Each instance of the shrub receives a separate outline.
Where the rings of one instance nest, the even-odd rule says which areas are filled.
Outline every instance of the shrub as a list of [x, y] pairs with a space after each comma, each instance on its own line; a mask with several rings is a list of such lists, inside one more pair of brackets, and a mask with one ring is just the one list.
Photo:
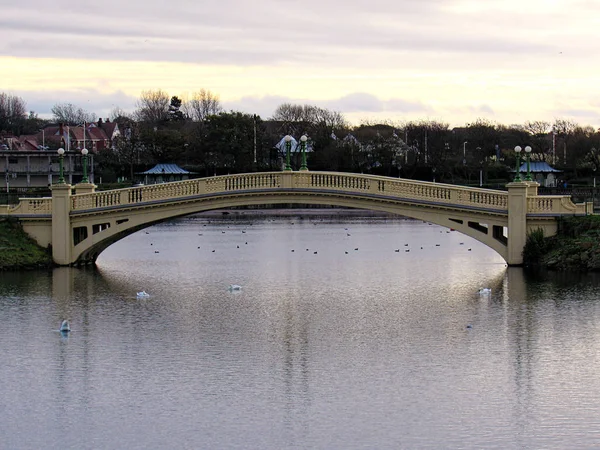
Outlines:
[[523, 261], [525, 265], [532, 266], [540, 264], [543, 257], [548, 252], [548, 243], [544, 235], [544, 231], [541, 229], [537, 229], [528, 233], [523, 251]]

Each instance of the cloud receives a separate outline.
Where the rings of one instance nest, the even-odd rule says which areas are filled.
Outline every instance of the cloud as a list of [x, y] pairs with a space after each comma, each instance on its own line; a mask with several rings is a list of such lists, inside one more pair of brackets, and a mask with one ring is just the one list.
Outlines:
[[340, 98], [326, 101], [325, 104], [327, 108], [348, 113], [377, 113], [381, 112], [400, 113], [426, 113], [431, 112], [431, 108], [420, 102], [410, 101], [394, 98], [386, 100], [381, 99], [372, 94], [361, 92], [346, 95]]
[[394, 118], [441, 116], [452, 122], [467, 122], [480, 115], [506, 123], [550, 116], [560, 110], [586, 111], [586, 100], [595, 92], [600, 63], [595, 10], [599, 8], [593, 0], [347, 0], [343, 2], [260, 0], [249, 2], [234, 0], [207, 1], [179, 0], [173, 5], [160, 0], [105, 0], [101, 2], [75, 3], [65, 0], [28, 0], [4, 5], [0, 21], [3, 37], [0, 41], [0, 63], [4, 69], [2, 90], [20, 91], [33, 109], [48, 112], [53, 102], [68, 101], [86, 108], [88, 101], [100, 116], [107, 114], [113, 104], [131, 110], [141, 90], [163, 88], [175, 96], [204, 87], [220, 95], [226, 108], [269, 116], [279, 104], [286, 102], [316, 105], [341, 111], [353, 118], [365, 115]]
[[279, 105], [286, 103], [305, 105], [311, 105], [339, 112], [345, 115], [354, 116], [358, 114], [385, 113], [392, 115], [403, 113], [419, 114], [423, 115], [434, 112], [432, 108], [421, 103], [399, 99], [382, 100], [372, 94], [364, 93], [353, 93], [341, 97], [318, 101], [280, 96], [273, 96], [255, 97], [247, 96], [235, 101], [229, 101], [223, 103], [226, 110], [239, 110], [248, 113], [255, 113], [264, 118], [270, 117]]
[[[424, 57], [418, 53], [466, 55], [506, 55], [554, 53], [557, 45], [551, 40], [505, 32], [496, 27], [483, 28], [477, 17], [471, 17], [472, 23], [460, 26], [465, 19], [463, 14], [454, 13], [446, 7], [454, 3], [442, 0], [422, 2], [412, 0], [396, 1], [385, 0], [348, 2], [344, 5], [312, 1], [296, 3], [259, 0], [248, 4], [230, 0], [211, 3], [184, 2], [176, 8], [165, 8], [163, 0], [121, 2], [111, 0], [99, 4], [87, 3], [84, 10], [76, 10], [70, 2], [66, 8], [43, 2], [37, 3], [35, 16], [26, 8], [6, 7], [0, 20], [0, 26], [5, 32], [0, 54], [24, 57], [78, 58], [108, 60], [168, 61], [238, 65], [303, 63], [312, 62], [327, 66], [359, 66], [373, 61], [393, 68], [403, 61], [391, 55], [412, 54], [412, 63]], [[42, 25], [38, 16], [45, 17]], [[563, 40], [560, 45], [569, 45]]]
[[94, 89], [89, 90], [43, 91], [17, 91], [12, 93], [21, 97], [25, 100], [29, 111], [33, 111], [41, 117], [49, 119], [53, 116], [51, 110], [54, 105], [61, 103], [70, 103], [85, 110], [90, 113], [96, 114], [97, 117], [109, 117], [111, 112], [114, 108], [118, 107], [126, 111], [134, 111], [137, 99], [127, 95], [120, 91], [116, 91], [111, 93], [103, 93]]
[[576, 118], [590, 120], [591, 118], [593, 122], [598, 122], [600, 118], [600, 110], [586, 109], [572, 109], [568, 109], [556, 110], [555, 113], [556, 117], [567, 118]]

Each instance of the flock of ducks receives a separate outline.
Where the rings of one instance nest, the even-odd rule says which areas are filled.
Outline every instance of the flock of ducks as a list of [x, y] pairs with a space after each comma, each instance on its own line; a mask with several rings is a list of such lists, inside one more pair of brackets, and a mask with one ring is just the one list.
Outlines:
[[[242, 287], [237, 284], [230, 284], [227, 289], [231, 292], [237, 291], [241, 291]], [[491, 288], [480, 288], [477, 293], [480, 295], [491, 295]], [[147, 292], [141, 291], [136, 293], [136, 298], [149, 298], [150, 296]], [[68, 321], [65, 320], [61, 326], [61, 331], [63, 331], [63, 326], [69, 327]], [[348, 228], [344, 228], [347, 237], [352, 236]], [[400, 253], [400, 247], [393, 250], [396, 253]], [[409, 248], [405, 248], [404, 252], [408, 253], [412, 250]], [[246, 234], [246, 230], [241, 230], [241, 234]], [[226, 230], [221, 230], [222, 235], [226, 233]], [[410, 247], [407, 242], [403, 247]], [[438, 243], [434, 247], [439, 247], [442, 245]], [[420, 250], [424, 250], [424, 246], [420, 246]], [[216, 249], [212, 249], [212, 253], [216, 253]], [[358, 246], [353, 251], [359, 251]], [[313, 251], [313, 254], [318, 254], [318, 251]], [[236, 248], [240, 249], [240, 245], [236, 245]], [[310, 251], [310, 249], [306, 247], [305, 251]], [[155, 249], [154, 253], [159, 253], [159, 251]], [[203, 233], [198, 233], [199, 236], [203, 236]], [[464, 245], [464, 242], [460, 242], [459, 245]], [[349, 254], [349, 251], [345, 251], [344, 254]], [[147, 230], [144, 234], [150, 234]], [[291, 249], [291, 252], [295, 252], [295, 249]], [[248, 245], [247, 240], [244, 245]], [[473, 249], [468, 248], [468, 252]], [[291, 222], [292, 226], [295, 222]], [[446, 231], [446, 233], [450, 233], [450, 231]], [[151, 247], [154, 243], [150, 243]], [[196, 248], [200, 249], [200, 245]], [[444, 231], [440, 231], [441, 234]]]
[[[348, 228], [344, 228], [344, 231], [346, 231], [346, 236], [352, 236]], [[409, 248], [405, 248], [403, 252], [408, 253], [412, 250]], [[400, 248], [396, 248], [393, 252], [400, 253]], [[246, 234], [247, 230], [241, 230], [241, 234]], [[154, 253], [159, 255], [160, 251], [159, 250], [155, 250]], [[435, 244], [435, 247], [441, 247], [441, 244], [437, 243], [439, 244]], [[216, 254], [216, 249], [212, 249], [211, 252]], [[225, 230], [221, 230], [222, 235], [226, 233]], [[198, 236], [203, 236], [203, 233], [198, 233]], [[404, 244], [404, 247], [409, 247], [409, 244]], [[426, 247], [420, 246], [420, 250], [422, 250]], [[313, 251], [313, 254], [318, 254], [318, 251]], [[236, 248], [239, 249], [241, 245], [236, 245]], [[455, 230], [449, 230], [445, 232], [448, 233]], [[248, 241], [245, 241], [244, 245], [248, 245]], [[468, 247], [467, 251], [472, 251], [472, 249]], [[464, 242], [460, 242], [459, 245], [464, 245]], [[349, 251], [345, 251], [344, 254], [349, 254]], [[144, 234], [150, 234], [147, 230]], [[354, 248], [354, 251], [358, 251], [358, 248]], [[295, 252], [295, 249], [291, 249], [291, 252]], [[201, 248], [200, 246], [197, 246], [197, 250]], [[153, 242], [149, 244], [153, 247]], [[309, 247], [305, 251], [310, 251]], [[293, 225], [294, 225], [294, 222], [289, 222]], [[317, 223], [313, 223], [313, 225], [317, 225]], [[202, 225], [206, 227], [206, 224]], [[441, 230], [440, 233], [444, 233]], [[229, 228], [229, 226], [226, 227]]]
[[[63, 335], [67, 335], [72, 331], [70, 325], [69, 321], [65, 319], [62, 322], [59, 330]], [[481, 287], [477, 292], [478, 295], [483, 296], [490, 296], [492, 291], [491, 288], [485, 288]], [[242, 290], [242, 286], [237, 284], [231, 284], [226, 288], [230, 292], [238, 292]], [[141, 299], [151, 297], [145, 290], [143, 290], [136, 293], [136, 298]], [[345, 228], [347, 237], [352, 235], [348, 232], [348, 228]], [[399, 254], [400, 248], [398, 248], [393, 251]], [[406, 248], [404, 252], [410, 252], [410, 248]], [[473, 327], [470, 324], [465, 327], [469, 329]], [[246, 234], [246, 230], [241, 230], [242, 234]], [[404, 247], [409, 247], [409, 244], [404, 244]], [[353, 251], [359, 251], [358, 246]], [[313, 251], [313, 254], [318, 254], [318, 251]], [[464, 245], [464, 243], [460, 241], [459, 245]], [[436, 247], [440, 247], [440, 244], [435, 244]], [[147, 230], [144, 234], [150, 234]], [[222, 231], [222, 235], [226, 233], [226, 231]], [[306, 247], [306, 251], [310, 251], [310, 249]], [[291, 249], [291, 252], [295, 252], [295, 249]], [[155, 249], [155, 253], [159, 253], [159, 251]], [[200, 233], [197, 235], [201, 236], [204, 234]], [[350, 252], [345, 251], [345, 255]], [[246, 240], [245, 245], [249, 244]], [[236, 248], [240, 248], [238, 244]], [[467, 251], [471, 251], [470, 247]], [[425, 248], [421, 246], [420, 249]], [[213, 249], [212, 252], [217, 251]], [[152, 247], [153, 243], [150, 244]]]

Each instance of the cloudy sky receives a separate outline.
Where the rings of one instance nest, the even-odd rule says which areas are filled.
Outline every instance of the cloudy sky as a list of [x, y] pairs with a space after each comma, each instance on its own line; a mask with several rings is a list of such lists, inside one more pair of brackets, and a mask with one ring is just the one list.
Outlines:
[[1, 0], [0, 90], [23, 97], [30, 109], [47, 118], [53, 103], [68, 102], [105, 117], [115, 107], [133, 111], [141, 90], [158, 89], [183, 97], [203, 88], [219, 95], [224, 108], [270, 117], [277, 106], [285, 102], [314, 105], [340, 111], [355, 125], [363, 121], [435, 119], [458, 127], [481, 117], [505, 124], [561, 118], [600, 127], [600, 0], [342, 0], [106, 0], [89, 2], [26, 0]]

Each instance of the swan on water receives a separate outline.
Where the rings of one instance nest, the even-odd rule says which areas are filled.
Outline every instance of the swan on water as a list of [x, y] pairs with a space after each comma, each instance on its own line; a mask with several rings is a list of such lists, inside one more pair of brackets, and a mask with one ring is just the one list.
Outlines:
[[478, 290], [478, 294], [482, 295], [487, 294], [491, 294], [491, 288], [481, 288]]
[[63, 320], [59, 331], [62, 332], [69, 332], [71, 331], [69, 321], [67, 320]]
[[239, 285], [235, 284], [231, 284], [228, 286], [228, 290], [231, 291], [239, 291], [243, 288]]
[[144, 291], [140, 291], [142, 292], [137, 292], [136, 296], [139, 298], [146, 298], [150, 296], [149, 294]]

